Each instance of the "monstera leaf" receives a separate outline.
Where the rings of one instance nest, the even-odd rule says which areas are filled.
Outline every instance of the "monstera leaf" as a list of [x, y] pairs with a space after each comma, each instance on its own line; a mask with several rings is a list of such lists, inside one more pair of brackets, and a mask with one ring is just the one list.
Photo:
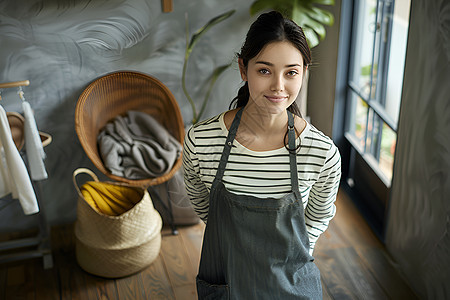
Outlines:
[[308, 42], [308, 45], [312, 48], [318, 45], [320, 41], [324, 39], [326, 34], [325, 26], [332, 26], [334, 22], [334, 17], [332, 13], [316, 5], [334, 5], [334, 0], [255, 0], [250, 8], [250, 14], [254, 15], [261, 11], [270, 10], [276, 10], [295, 21], [298, 25], [302, 27]]

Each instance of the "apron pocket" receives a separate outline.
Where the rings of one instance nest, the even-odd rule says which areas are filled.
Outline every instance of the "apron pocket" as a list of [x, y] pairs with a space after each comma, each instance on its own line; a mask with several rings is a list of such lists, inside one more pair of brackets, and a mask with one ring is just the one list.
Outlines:
[[198, 299], [202, 300], [203, 299], [207, 300], [210, 299], [226, 299], [228, 300], [230, 297], [229, 290], [229, 286], [225, 284], [221, 285], [216, 284], [212, 284], [201, 279], [197, 276], [196, 279], [198, 298]]

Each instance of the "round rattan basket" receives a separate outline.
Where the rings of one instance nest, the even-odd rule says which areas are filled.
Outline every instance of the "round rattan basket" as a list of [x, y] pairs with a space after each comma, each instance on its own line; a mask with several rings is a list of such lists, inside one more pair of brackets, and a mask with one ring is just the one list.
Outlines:
[[110, 178], [117, 181], [124, 182], [134, 186], [146, 187], [160, 184], [170, 179], [180, 167], [182, 162], [180, 155], [171, 170], [160, 177], [136, 180], [132, 180], [111, 174], [105, 167], [100, 156], [97, 143], [97, 136], [105, 125], [119, 115], [125, 115], [128, 110], [137, 110], [150, 114], [161, 124], [182, 144], [184, 139], [184, 125], [178, 103], [169, 89], [162, 83], [154, 77], [141, 73], [129, 71], [120, 71], [105, 75], [95, 80], [83, 91], [78, 100], [75, 113], [75, 128], [81, 144], [88, 157], [97, 169]]

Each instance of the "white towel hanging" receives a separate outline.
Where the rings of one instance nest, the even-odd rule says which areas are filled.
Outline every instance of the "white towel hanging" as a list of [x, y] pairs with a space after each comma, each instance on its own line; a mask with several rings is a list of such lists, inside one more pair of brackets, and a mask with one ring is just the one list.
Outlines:
[[28, 101], [22, 101], [22, 107], [24, 112], [25, 124], [24, 122], [25, 145], [27, 155], [29, 164], [30, 173], [33, 180], [43, 180], [48, 178], [44, 162], [45, 154], [37, 127], [33, 112], [30, 105]]
[[2, 169], [0, 173], [0, 180], [3, 180], [0, 186], [6, 190], [0, 191], [0, 195], [4, 195], [12, 193], [13, 198], [18, 198], [23, 210], [26, 215], [33, 214], [39, 212], [39, 208], [33, 187], [25, 165], [14, 143], [11, 133], [6, 113], [2, 106], [0, 104], [0, 125], [1, 159], [0, 166]]

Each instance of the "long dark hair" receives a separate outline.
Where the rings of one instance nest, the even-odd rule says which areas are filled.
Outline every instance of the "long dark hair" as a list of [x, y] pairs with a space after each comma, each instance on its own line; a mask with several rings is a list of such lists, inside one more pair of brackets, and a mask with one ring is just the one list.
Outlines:
[[[305, 67], [311, 63], [311, 53], [305, 36], [302, 28], [293, 21], [285, 17], [280, 13], [276, 11], [272, 11], [260, 15], [257, 19], [251, 26], [247, 34], [246, 39], [241, 49], [241, 52], [237, 54], [238, 58], [242, 59], [244, 67], [247, 67], [249, 60], [256, 56], [266, 45], [272, 42], [283, 41], [289, 41], [301, 52], [304, 62]], [[230, 109], [234, 107], [237, 108], [245, 106], [249, 99], [250, 95], [247, 81], [239, 90], [238, 95], [230, 102]], [[294, 101], [293, 104], [287, 109], [295, 115], [301, 116], [300, 110]]]

